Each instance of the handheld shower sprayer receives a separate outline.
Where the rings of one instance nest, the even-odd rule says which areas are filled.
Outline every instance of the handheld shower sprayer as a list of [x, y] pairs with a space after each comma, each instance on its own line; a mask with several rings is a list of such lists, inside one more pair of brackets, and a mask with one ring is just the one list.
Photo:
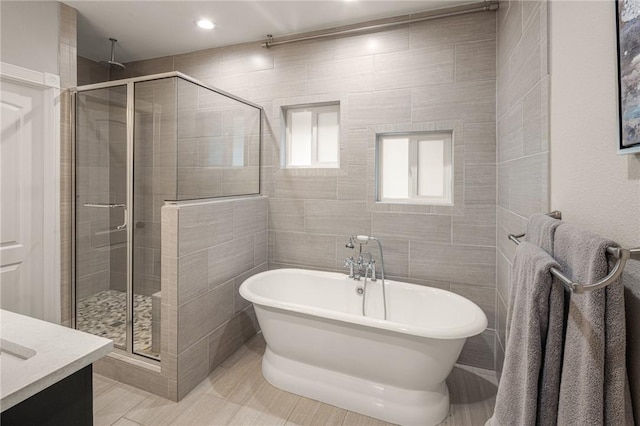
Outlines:
[[359, 243], [361, 246], [366, 244], [371, 240], [377, 241], [377, 238], [369, 236], [362, 235], [354, 236], [353, 235], [349, 237], [349, 240], [345, 245], [346, 248], [353, 249], [355, 246], [355, 242]]
[[373, 240], [377, 241], [377, 238], [371, 236], [359, 235], [355, 237], [357, 241], [361, 244], [367, 244], [369, 240]]

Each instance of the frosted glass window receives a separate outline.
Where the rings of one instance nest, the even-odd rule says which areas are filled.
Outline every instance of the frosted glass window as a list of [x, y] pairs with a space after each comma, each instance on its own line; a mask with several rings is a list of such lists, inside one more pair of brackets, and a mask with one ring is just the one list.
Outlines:
[[381, 157], [382, 165], [382, 175], [384, 178], [383, 185], [385, 198], [396, 199], [409, 198], [409, 192], [408, 180], [409, 172], [409, 139], [394, 139], [388, 141], [382, 145]]
[[317, 117], [318, 121], [317, 129], [318, 135], [317, 134], [318, 142], [317, 146], [318, 154], [318, 162], [323, 163], [338, 163], [339, 137], [339, 119], [337, 111], [331, 111], [329, 112], [318, 113]]
[[307, 166], [311, 165], [312, 123], [312, 113], [307, 111], [300, 112], [291, 112], [291, 126], [290, 161], [289, 165], [296, 166]]
[[444, 163], [444, 140], [420, 140], [418, 143], [418, 162], [417, 160], [418, 183], [417, 196], [423, 196], [442, 197], [444, 193], [445, 164]]
[[452, 205], [453, 196], [452, 184], [453, 180], [452, 159], [452, 132], [418, 132], [410, 133], [384, 135], [378, 135], [377, 144], [377, 200], [385, 202], [433, 204], [438, 205]]
[[285, 130], [286, 134], [284, 147], [285, 155], [283, 166], [290, 168], [304, 167], [309, 168], [339, 168], [339, 146], [340, 140], [339, 104], [323, 104], [316, 106], [285, 108]]

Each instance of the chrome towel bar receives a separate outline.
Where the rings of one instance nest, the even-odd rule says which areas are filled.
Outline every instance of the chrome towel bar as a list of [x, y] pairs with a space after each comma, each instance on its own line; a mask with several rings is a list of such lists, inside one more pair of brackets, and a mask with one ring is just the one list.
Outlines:
[[124, 204], [103, 203], [84, 203], [84, 207], [106, 208], [115, 208], [126, 207], [126, 205]]
[[[627, 260], [631, 259], [640, 261], [640, 247], [631, 249], [627, 249], [618, 247], [608, 247], [607, 252], [617, 259], [617, 261], [610, 273], [605, 277], [596, 283], [584, 285], [573, 281], [556, 268], [550, 268], [551, 274], [558, 278], [570, 292], [580, 294], [585, 292], [599, 289], [605, 287], [615, 281], [622, 273]], [[517, 245], [520, 245], [520, 239], [526, 234], [515, 235], [510, 233], [507, 237]], [[561, 219], [561, 212], [555, 211], [547, 214], [556, 219]]]

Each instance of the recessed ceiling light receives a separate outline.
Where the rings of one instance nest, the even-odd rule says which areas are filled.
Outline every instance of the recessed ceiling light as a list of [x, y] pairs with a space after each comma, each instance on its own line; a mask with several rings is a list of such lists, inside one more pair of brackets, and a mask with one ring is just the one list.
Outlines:
[[200, 28], [207, 29], [207, 30], [212, 29], [215, 27], [214, 23], [209, 20], [205, 19], [199, 19], [201, 20], [197, 20], [196, 23]]

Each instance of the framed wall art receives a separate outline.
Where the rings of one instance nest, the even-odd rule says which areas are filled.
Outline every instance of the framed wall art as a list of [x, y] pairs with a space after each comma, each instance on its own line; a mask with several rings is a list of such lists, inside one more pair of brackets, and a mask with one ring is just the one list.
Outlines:
[[620, 130], [618, 152], [622, 154], [640, 153], [640, 0], [616, 0], [616, 10], [618, 57], [618, 92], [619, 126]]

